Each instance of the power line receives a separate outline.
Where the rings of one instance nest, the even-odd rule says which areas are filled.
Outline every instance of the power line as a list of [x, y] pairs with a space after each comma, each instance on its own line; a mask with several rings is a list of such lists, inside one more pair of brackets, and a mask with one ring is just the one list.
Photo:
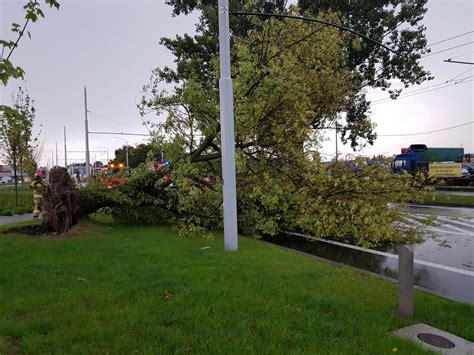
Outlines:
[[464, 56], [468, 54], [474, 53], [474, 51], [469, 51], [471, 52], [467, 52], [457, 56], [449, 58], [448, 60], [459, 58], [459, 57]]
[[472, 74], [455, 82], [451, 84], [452, 80], [449, 80], [445, 82], [433, 85], [423, 88], [421, 88], [403, 93], [395, 99], [392, 99], [389, 97], [382, 99], [372, 101], [374, 105], [379, 103], [386, 102], [394, 101], [405, 97], [411, 96], [417, 93], [432, 91], [427, 89], [436, 88], [438, 89], [451, 86], [462, 83], [467, 79], [472, 78]]
[[320, 23], [325, 25], [335, 27], [349, 32], [363, 38], [384, 48], [400, 57], [400, 53], [392, 48], [364, 34], [350, 28], [337, 23], [330, 22], [318, 19], [304, 17], [302, 16], [297, 16], [280, 14], [268, 13], [241, 12], [229, 12], [229, 15], [240, 16], [246, 16], [271, 17], [292, 19], [301, 20], [305, 21], [310, 22]]
[[454, 49], [468, 45], [474, 43], [474, 41], [470, 41], [472, 42], [467, 42], [463, 44], [457, 46], [451, 47], [446, 49], [431, 53], [422, 56], [419, 58], [424, 58], [437, 54], [441, 53]]
[[[448, 38], [444, 40], [439, 41], [432, 44], [427, 45], [427, 48], [430, 48], [435, 45], [463, 36], [471, 33], [474, 32], [473, 30], [466, 32], [459, 35]], [[420, 57], [420, 59], [425, 57], [453, 49], [472, 43], [473, 42], [468, 42], [470, 43], [463, 44], [459, 46], [450, 48], [440, 51], [432, 53], [427, 54]], [[381, 76], [377, 78], [375, 78], [375, 82], [376, 81], [383, 79], [388, 75], [386, 74]], [[407, 53], [400, 58], [404, 58], [411, 53]], [[382, 70], [382, 68], [379, 68], [376, 73], [376, 74]]]
[[453, 78], [448, 81], [451, 81], [461, 76], [470, 71], [474, 69], [474, 68], [470, 68], [468, 69], [465, 71], [464, 71]]
[[[470, 79], [472, 80], [462, 81], [458, 81], [454, 83], [436, 88], [430, 89], [431, 90], [426, 90], [419, 92], [414, 93], [400, 97], [399, 96], [398, 100], [412, 96], [416, 96], [417, 95], [422, 94], [433, 91], [439, 90], [444, 88], [466, 83], [474, 81], [474, 79]], [[378, 102], [371, 105], [372, 106], [373, 106], [390, 102], [394, 102], [396, 100], [389, 100], [391, 99], [381, 102]], [[465, 80], [466, 78], [462, 79]]]
[[[474, 68], [469, 68], [452, 78], [440, 83], [432, 85], [422, 88], [415, 89], [410, 91], [403, 92], [399, 97], [403, 97], [407, 94], [413, 93], [436, 87], [447, 84], [451, 82], [470, 71], [474, 69]], [[386, 98], [378, 99], [371, 102], [375, 104], [379, 102], [394, 100], [390, 98], [392, 97], [384, 97]], [[463, 79], [460, 79], [461, 81], [466, 79], [469, 77], [467, 77]]]
[[101, 119], [110, 121], [120, 125], [127, 128], [130, 128], [130, 126], [123, 124], [123, 123], [113, 119], [107, 117], [101, 114], [96, 113], [89, 110], [88, 112], [97, 117]]
[[458, 38], [463, 36], [474, 32], [473, 30], [466, 32], [449, 38], [433, 43], [428, 45], [428, 47], [431, 47], [438, 44], [446, 42], [453, 39]]
[[462, 124], [450, 127], [440, 129], [431, 131], [421, 132], [414, 133], [398, 134], [390, 134], [386, 135], [382, 134], [378, 135], [379, 136], [389, 137], [394, 136], [392, 137], [407, 136], [414, 136], [418, 135], [435, 133], [449, 130], [465, 126], [470, 125], [474, 123], [474, 121], [470, 121]]
[[110, 135], [122, 135], [139, 136], [152, 136], [149, 134], [134, 133], [118, 132], [108, 132], [94, 131], [96, 132], [89, 131], [89, 134], [93, 134]]

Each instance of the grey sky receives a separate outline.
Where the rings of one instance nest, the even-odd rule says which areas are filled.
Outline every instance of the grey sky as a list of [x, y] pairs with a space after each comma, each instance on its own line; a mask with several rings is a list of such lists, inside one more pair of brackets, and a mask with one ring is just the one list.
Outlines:
[[[30, 95], [35, 99], [37, 111], [37, 124], [43, 124], [43, 137], [45, 141], [44, 165], [50, 156], [56, 141], [60, 147], [59, 158], [63, 159], [63, 125], [68, 128], [68, 150], [84, 150], [84, 111], [83, 86], [87, 84], [90, 115], [90, 129], [98, 131], [118, 131], [146, 133], [136, 108], [142, 86], [147, 83], [153, 68], [172, 64], [173, 56], [158, 43], [160, 37], [171, 37], [185, 32], [193, 33], [197, 14], [172, 18], [170, 9], [163, 0], [135, 1], [62, 1], [59, 11], [47, 9], [45, 18], [30, 27], [33, 39], [24, 38], [12, 58], [15, 64], [22, 66], [26, 72], [26, 82]], [[396, 134], [428, 131], [473, 121], [473, 86], [471, 82], [374, 106], [372, 118], [378, 124], [378, 134]], [[428, 42], [432, 43], [473, 29], [473, 2], [469, 0], [451, 1], [429, 1], [425, 23], [428, 28]], [[474, 152], [474, 124], [465, 127], [434, 134], [411, 137], [380, 137], [374, 146], [363, 150], [364, 154], [393, 154], [411, 143], [425, 143], [429, 146], [464, 146], [466, 151]], [[440, 83], [468, 70], [470, 66], [442, 63], [444, 59], [470, 52], [458, 59], [473, 61], [474, 44], [470, 44], [461, 48], [422, 59], [423, 63], [436, 77], [432, 82], [424, 83], [422, 87]], [[1, 38], [10, 37], [9, 29], [12, 22], [22, 23], [22, 0], [0, 0]], [[104, 150], [98, 147], [108, 147], [110, 156], [124, 142], [111, 136], [90, 136], [90, 150]], [[433, 47], [433, 52], [468, 42], [474, 39], [472, 34]], [[0, 88], [0, 103], [9, 103], [11, 94], [21, 82], [12, 81], [7, 88]], [[334, 154], [334, 142], [330, 140], [323, 145], [324, 154]], [[68, 160], [84, 161], [84, 154], [70, 154]], [[370, 98], [377, 99], [385, 97], [386, 93], [370, 92]], [[92, 159], [105, 160], [105, 153], [92, 153]], [[131, 145], [137, 143], [143, 138], [137, 137], [126, 137]], [[460, 77], [474, 74], [473, 70]], [[344, 153], [351, 150], [347, 147], [343, 147]], [[327, 137], [333, 137], [333, 131]]]

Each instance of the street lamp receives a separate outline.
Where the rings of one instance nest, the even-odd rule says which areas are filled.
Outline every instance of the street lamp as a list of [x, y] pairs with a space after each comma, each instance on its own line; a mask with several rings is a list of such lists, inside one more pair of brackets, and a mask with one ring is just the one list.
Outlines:
[[[237, 223], [236, 182], [235, 159], [234, 129], [233, 97], [230, 60], [229, 0], [218, 0], [219, 35], [220, 67], [221, 77], [219, 83], [221, 136], [222, 146], [222, 163], [223, 189], [224, 215], [224, 236], [225, 250], [230, 251], [238, 251]], [[231, 15], [257, 16], [274, 17], [293, 19], [319, 23], [350, 32], [366, 40], [373, 42], [398, 55], [400, 54], [386, 45], [350, 28], [338, 24], [325, 21], [298, 16], [264, 13], [236, 12]]]
[[129, 165], [128, 148], [128, 141], [125, 139], [117, 137], [113, 137], [113, 138], [125, 141], [126, 142], [125, 146], [126, 152], [126, 168], [128, 171]]
[[238, 251], [237, 217], [236, 180], [235, 157], [234, 130], [233, 93], [231, 74], [230, 49], [229, 10], [229, 4], [228, 0], [219, 0], [218, 4], [219, 20], [219, 40], [220, 62], [220, 73], [221, 77], [219, 81], [220, 111], [221, 134], [222, 150], [223, 205], [224, 213], [224, 243], [226, 251]]

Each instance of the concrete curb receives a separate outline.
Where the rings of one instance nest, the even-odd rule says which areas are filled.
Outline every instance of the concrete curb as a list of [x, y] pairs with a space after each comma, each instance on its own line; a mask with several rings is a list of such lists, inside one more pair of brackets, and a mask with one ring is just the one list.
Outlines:
[[424, 202], [420, 203], [410, 203], [410, 205], [421, 206], [427, 206], [446, 207], [452, 207], [469, 208], [473, 208], [474, 210], [474, 205], [470, 204], [447, 203], [440, 202]]

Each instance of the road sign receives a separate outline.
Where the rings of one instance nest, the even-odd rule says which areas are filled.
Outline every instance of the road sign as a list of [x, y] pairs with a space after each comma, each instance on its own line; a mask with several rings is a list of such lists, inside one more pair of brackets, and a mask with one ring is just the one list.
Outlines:
[[432, 177], [462, 177], [462, 164], [460, 163], [449, 163], [445, 164], [441, 163], [432, 163], [434, 164], [429, 164], [429, 176]]

